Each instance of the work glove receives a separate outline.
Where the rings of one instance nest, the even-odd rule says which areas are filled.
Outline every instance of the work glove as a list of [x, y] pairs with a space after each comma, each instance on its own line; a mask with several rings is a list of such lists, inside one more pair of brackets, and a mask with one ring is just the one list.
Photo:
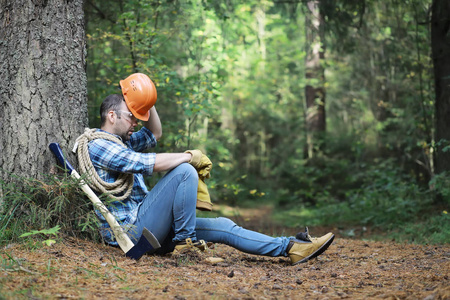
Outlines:
[[184, 152], [192, 154], [192, 157], [188, 163], [189, 163], [197, 169], [201, 162], [202, 157], [203, 153], [202, 154], [201, 150], [196, 149], [194, 150], [188, 150]]
[[204, 180], [205, 179], [210, 178], [210, 172], [212, 168], [212, 163], [208, 157], [204, 154], [202, 154], [202, 157], [200, 161], [199, 166], [197, 169], [199, 177]]
[[196, 208], [202, 211], [212, 211], [212, 204], [208, 190], [207, 186], [203, 180], [199, 178], [197, 196], [197, 201]]
[[212, 163], [208, 157], [199, 150], [195, 149], [196, 150], [188, 150], [184, 153], [191, 153], [192, 157], [189, 163], [197, 170], [199, 177], [198, 183], [197, 200], [196, 208], [203, 211], [212, 211], [212, 204], [207, 186], [204, 181], [205, 179], [210, 178], [210, 172], [212, 168]]

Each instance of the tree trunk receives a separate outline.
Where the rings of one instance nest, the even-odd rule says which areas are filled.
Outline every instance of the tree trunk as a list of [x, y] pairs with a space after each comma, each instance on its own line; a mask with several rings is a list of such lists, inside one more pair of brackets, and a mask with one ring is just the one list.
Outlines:
[[[48, 143], [59, 142], [63, 150], [68, 153], [78, 135], [80, 135], [87, 124], [87, 83], [85, 69], [85, 59], [86, 53], [83, 4], [82, 0], [65, 1], [61, 0], [0, 0], [0, 20], [1, 24], [0, 39], [0, 77], [2, 81], [0, 89], [0, 126], [2, 133], [0, 137], [0, 180], [11, 182], [11, 174], [38, 179], [53, 171], [57, 161], [48, 149]], [[74, 156], [69, 156], [74, 164]]]
[[325, 48], [323, 44], [323, 29], [324, 21], [318, 6], [318, 1], [309, 1], [307, 4], [310, 14], [306, 16], [306, 40], [308, 49], [306, 52], [306, 78], [307, 84], [305, 88], [306, 107], [305, 111], [306, 129], [306, 146], [305, 157], [312, 158], [315, 152], [322, 147], [323, 139], [323, 135], [326, 131], [325, 108], [325, 91], [324, 82], [325, 80], [323, 62], [324, 58]]
[[450, 144], [450, 1], [446, 0], [434, 0], [432, 6], [431, 33], [432, 55], [434, 67], [435, 85], [436, 98], [435, 103], [436, 122], [435, 126], [435, 140], [438, 144], [435, 155], [435, 169], [436, 173], [440, 173], [444, 171], [450, 171], [450, 151], [443, 152], [442, 149]]

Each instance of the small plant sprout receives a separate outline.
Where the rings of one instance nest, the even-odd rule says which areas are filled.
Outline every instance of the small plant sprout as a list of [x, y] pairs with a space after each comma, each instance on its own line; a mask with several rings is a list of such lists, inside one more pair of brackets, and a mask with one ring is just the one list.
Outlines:
[[[42, 234], [46, 236], [52, 235], [56, 236], [58, 232], [61, 228], [58, 224], [54, 227], [49, 229], [37, 230], [33, 230], [23, 234], [19, 236], [21, 237], [25, 237], [33, 235], [38, 235]], [[56, 243], [56, 241], [52, 239], [47, 239], [43, 241], [42, 242], [42, 243], [48, 245], [46, 246], [50, 246], [55, 243]]]

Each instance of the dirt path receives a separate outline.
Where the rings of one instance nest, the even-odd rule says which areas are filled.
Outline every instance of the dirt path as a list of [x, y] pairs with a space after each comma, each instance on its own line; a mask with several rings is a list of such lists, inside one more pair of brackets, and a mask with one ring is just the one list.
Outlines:
[[137, 262], [124, 258], [119, 249], [67, 237], [63, 242], [52, 246], [28, 251], [24, 246], [13, 245], [1, 250], [2, 264], [0, 271], [0, 299], [130, 299], [150, 299], [154, 298], [177, 299], [276, 299], [280, 298], [299, 299], [343, 299], [379, 298], [384, 299], [450, 299], [449, 273], [450, 269], [450, 246], [423, 246], [353, 240], [338, 238], [327, 251], [316, 259], [304, 264], [289, 266], [287, 258], [267, 258], [244, 254], [224, 245], [217, 245], [212, 254], [226, 260], [214, 266], [205, 262], [179, 261], [169, 257], [145, 256]]

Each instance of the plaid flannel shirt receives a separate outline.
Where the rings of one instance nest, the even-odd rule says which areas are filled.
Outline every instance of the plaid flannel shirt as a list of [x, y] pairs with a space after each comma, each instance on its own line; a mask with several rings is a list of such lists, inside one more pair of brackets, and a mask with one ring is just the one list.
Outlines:
[[[120, 173], [129, 173], [134, 174], [134, 183], [131, 194], [127, 199], [110, 203], [108, 208], [122, 226], [127, 230], [135, 223], [138, 210], [142, 202], [148, 191], [144, 181], [144, 175], [152, 176], [156, 153], [143, 153], [141, 152], [156, 146], [157, 142], [152, 132], [148, 129], [144, 127], [138, 131], [132, 134], [129, 141], [126, 142], [127, 148], [109, 140], [101, 139], [96, 139], [89, 142], [88, 146], [90, 158], [97, 172], [102, 180], [111, 183], [115, 182]], [[118, 245], [113, 237], [111, 229], [99, 210], [95, 210], [96, 214], [100, 221], [100, 231], [105, 241], [113, 245]]]

